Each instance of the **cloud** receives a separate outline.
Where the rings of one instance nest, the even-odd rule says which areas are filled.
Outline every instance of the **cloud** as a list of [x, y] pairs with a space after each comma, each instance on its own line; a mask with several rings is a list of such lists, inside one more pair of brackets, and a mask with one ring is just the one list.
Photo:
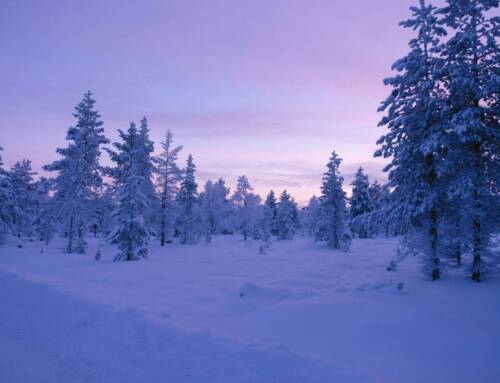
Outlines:
[[152, 130], [164, 130], [168, 129], [188, 137], [271, 137], [281, 137], [285, 135], [326, 137], [331, 136], [333, 132], [338, 139], [359, 139], [359, 128], [364, 131], [363, 126], [376, 125], [368, 120], [342, 113], [337, 113], [329, 111], [311, 111], [273, 110], [262, 108], [253, 109], [243, 107], [239, 109], [205, 111], [167, 112], [150, 112], [148, 116]]

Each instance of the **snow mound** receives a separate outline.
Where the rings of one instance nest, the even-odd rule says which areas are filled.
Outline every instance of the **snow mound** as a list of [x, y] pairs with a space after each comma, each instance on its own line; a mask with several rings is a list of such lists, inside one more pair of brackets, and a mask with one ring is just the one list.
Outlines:
[[230, 314], [242, 314], [254, 311], [288, 300], [293, 300], [302, 299], [314, 295], [313, 293], [306, 291], [296, 291], [288, 289], [264, 287], [251, 283], [244, 283], [236, 291], [232, 293], [232, 302], [226, 308], [226, 312]]
[[273, 302], [278, 301], [285, 299], [290, 295], [290, 291], [286, 289], [279, 289], [267, 288], [261, 287], [253, 283], [244, 283], [238, 290], [237, 294], [239, 298], [259, 300], [269, 301]]

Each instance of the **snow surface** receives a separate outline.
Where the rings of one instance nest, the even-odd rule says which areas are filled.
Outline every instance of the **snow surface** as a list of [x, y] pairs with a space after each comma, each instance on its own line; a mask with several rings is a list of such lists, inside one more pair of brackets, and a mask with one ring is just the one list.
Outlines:
[[[219, 236], [211, 245], [151, 247], [149, 259], [135, 262], [111, 263], [117, 249], [91, 238], [87, 255], [62, 254], [63, 243], [56, 243], [47, 248], [37, 243], [21, 243], [11, 240], [0, 247], [0, 382], [313, 382], [469, 382], [496, 383], [500, 381], [500, 281], [497, 276], [478, 284], [470, 282], [461, 270], [450, 269], [444, 280], [435, 283], [421, 279], [416, 258], [407, 259], [396, 272], [387, 272], [386, 268], [397, 244], [395, 239], [354, 240], [349, 254], [314, 245], [308, 238], [274, 242], [267, 254], [259, 254], [257, 242], [242, 242], [239, 237]], [[93, 259], [99, 245], [103, 258], [98, 262]]]

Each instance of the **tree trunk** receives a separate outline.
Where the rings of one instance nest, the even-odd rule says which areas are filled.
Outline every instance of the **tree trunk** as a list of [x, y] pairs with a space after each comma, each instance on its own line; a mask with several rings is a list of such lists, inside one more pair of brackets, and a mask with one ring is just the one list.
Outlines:
[[162, 198], [161, 211], [162, 216], [161, 217], [161, 226], [160, 241], [160, 245], [163, 246], [165, 245], [165, 236], [166, 224], [165, 220], [166, 206], [166, 197], [167, 199], [166, 192], [166, 186], [164, 186], [164, 190]]
[[69, 227], [68, 236], [67, 253], [71, 254], [73, 251], [73, 223], [74, 217], [72, 216], [71, 215]]
[[[474, 210], [472, 222], [473, 228], [473, 260], [471, 277], [473, 281], [480, 282], [481, 278], [481, 270], [482, 266], [481, 253], [482, 248], [481, 233], [481, 219], [480, 215], [481, 207], [481, 188], [482, 184], [481, 179], [481, 175], [483, 168], [481, 165], [481, 141], [477, 141], [472, 143], [472, 150], [475, 160], [474, 164], [475, 170], [475, 178], [473, 196], [474, 206]], [[472, 50], [473, 56], [472, 61], [473, 77], [476, 84], [480, 84], [478, 69], [479, 60], [478, 55], [479, 38], [477, 28], [477, 16], [478, 12], [474, 12], [471, 22], [473, 34], [473, 45]], [[480, 100], [476, 95], [474, 102], [474, 106], [476, 109], [480, 109]], [[474, 4], [476, 10], [478, 10], [478, 3]]]
[[437, 247], [438, 245], [438, 241], [437, 218], [437, 213], [435, 209], [432, 209], [430, 215], [430, 227], [429, 231], [431, 246], [432, 271], [431, 279], [433, 280], [440, 279], [440, 261]]
[[481, 238], [480, 234], [481, 224], [479, 216], [476, 215], [473, 220], [473, 256], [472, 273], [471, 277], [474, 282], [480, 282], [481, 278]]
[[[429, 213], [429, 228], [428, 232], [429, 236], [431, 255], [430, 253], [432, 271], [431, 272], [431, 279], [434, 280], [440, 279], [441, 275], [439, 254], [438, 249], [438, 243], [439, 239], [438, 234], [438, 220], [437, 201], [433, 200], [433, 205]], [[427, 179], [427, 183], [431, 191], [435, 191], [436, 187], [437, 177], [434, 160], [434, 156], [432, 153], [425, 156], [425, 163], [428, 168]]]
[[455, 249], [455, 259], [457, 263], [457, 266], [460, 267], [462, 263], [462, 260], [461, 247], [460, 243], [457, 243]]
[[474, 209], [472, 225], [473, 225], [473, 255], [472, 272], [471, 277], [473, 281], [480, 282], [481, 278], [481, 252], [482, 248], [481, 233], [481, 220], [480, 213], [481, 209], [480, 196], [481, 182], [480, 178], [481, 170], [480, 160], [481, 148], [481, 144], [477, 141], [473, 146], [473, 151], [476, 157], [475, 166], [475, 174], [476, 178], [474, 184], [473, 198], [474, 204]]

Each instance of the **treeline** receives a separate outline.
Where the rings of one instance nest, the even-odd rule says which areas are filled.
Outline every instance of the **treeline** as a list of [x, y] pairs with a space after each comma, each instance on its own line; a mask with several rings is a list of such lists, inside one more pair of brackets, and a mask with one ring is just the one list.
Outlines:
[[[346, 196], [342, 188], [343, 180], [339, 172], [341, 159], [333, 152], [323, 179], [322, 194], [319, 198], [313, 197], [307, 209], [299, 209], [293, 197], [285, 190], [278, 196], [271, 190], [264, 201], [256, 194], [246, 176], [239, 176], [234, 193], [227, 187], [223, 178], [206, 182], [202, 191], [198, 190], [194, 158], [189, 154], [185, 167], [178, 166], [178, 157], [184, 147], [174, 145], [172, 132], [166, 131], [159, 156], [154, 156], [154, 143], [150, 140], [148, 121], [144, 117], [137, 126], [133, 121], [126, 131], [118, 130], [119, 141], [111, 144], [104, 134], [102, 118], [96, 109], [92, 94], [88, 92], [76, 107], [74, 115], [76, 122], [67, 132], [68, 147], [56, 149], [60, 159], [43, 167], [46, 171], [55, 173], [53, 178], [42, 177], [36, 180], [29, 160], [22, 160], [7, 171], [0, 168], [0, 220], [2, 233], [9, 232], [21, 239], [35, 239], [49, 243], [57, 234], [65, 238], [65, 252], [70, 253], [86, 253], [88, 234], [103, 236], [120, 248], [115, 260], [136, 260], [147, 256], [149, 242], [156, 239], [163, 247], [175, 241], [184, 244], [195, 244], [201, 241], [209, 243], [213, 235], [240, 233], [245, 241], [249, 238], [261, 241], [260, 252], [265, 252], [273, 239], [282, 240], [292, 239], [298, 233], [305, 233], [333, 248], [348, 250], [350, 242], [349, 211], [354, 219], [372, 211], [382, 200], [383, 189], [376, 183], [370, 187], [361, 168], [356, 176], [350, 210]], [[378, 232], [376, 227], [360, 230], [353, 224], [353, 232], [362, 237], [368, 237]], [[103, 151], [107, 152], [114, 166], [100, 166], [100, 158]]]
[[[371, 184], [363, 169], [359, 168], [352, 183], [352, 197], [348, 199], [343, 189], [343, 179], [339, 170], [342, 161], [334, 151], [324, 173], [320, 197], [313, 196], [306, 208], [299, 209], [293, 197], [285, 190], [277, 197], [272, 189], [263, 201], [255, 192], [245, 175], [238, 177], [236, 188], [233, 193], [223, 179], [207, 181], [200, 191], [196, 179], [196, 167], [192, 155], [188, 156], [185, 166], [180, 166], [178, 158], [184, 146], [174, 145], [172, 132], [167, 131], [158, 156], [154, 156], [154, 143], [150, 140], [148, 121], [144, 117], [137, 126], [133, 121], [126, 131], [118, 130], [119, 141], [112, 143], [105, 137], [100, 114], [95, 109], [95, 101], [89, 91], [75, 109], [76, 124], [67, 130], [68, 147], [56, 149], [61, 158], [43, 168], [56, 174], [53, 178], [42, 177], [36, 180], [29, 160], [22, 160], [6, 171], [0, 167], [0, 220], [2, 232], [9, 232], [21, 239], [35, 239], [49, 243], [57, 234], [65, 239], [65, 252], [70, 253], [86, 253], [86, 235], [102, 236], [118, 246], [119, 250], [116, 260], [134, 260], [147, 256], [149, 242], [156, 239], [163, 247], [175, 241], [182, 244], [210, 243], [213, 235], [240, 233], [243, 239], [261, 240], [260, 252], [265, 252], [273, 240], [293, 239], [296, 234], [308, 235], [334, 249], [348, 250], [352, 236], [367, 238], [382, 234], [388, 237], [404, 233], [400, 224], [387, 218], [393, 200], [389, 185]], [[108, 154], [113, 166], [100, 166], [100, 158], [103, 151]]]

